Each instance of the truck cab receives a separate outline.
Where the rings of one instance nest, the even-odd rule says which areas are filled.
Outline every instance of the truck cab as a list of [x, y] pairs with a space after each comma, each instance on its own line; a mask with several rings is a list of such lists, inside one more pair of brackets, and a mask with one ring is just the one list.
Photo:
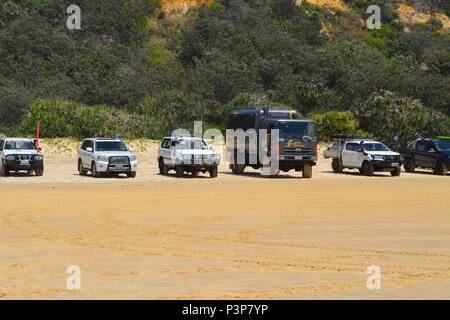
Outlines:
[[[312, 167], [316, 165], [317, 157], [317, 127], [314, 121], [306, 119], [300, 119], [299, 115], [296, 111], [288, 110], [281, 110], [268, 108], [254, 107], [252, 108], [232, 111], [229, 116], [227, 125], [227, 129], [236, 130], [241, 129], [245, 131], [253, 129], [257, 132], [261, 129], [268, 129], [269, 137], [268, 145], [270, 146], [270, 130], [275, 129], [279, 130], [279, 138], [276, 144], [279, 160], [279, 170], [286, 172], [291, 170], [302, 171], [305, 178], [312, 178]], [[233, 174], [242, 174], [247, 166], [257, 169], [262, 167], [262, 161], [259, 156], [259, 152], [260, 144], [252, 145], [246, 141], [245, 152], [245, 163], [237, 163], [237, 144], [235, 143], [233, 148], [228, 149], [229, 154], [234, 152], [234, 162], [230, 164]], [[255, 162], [250, 161], [252, 152], [258, 160]]]

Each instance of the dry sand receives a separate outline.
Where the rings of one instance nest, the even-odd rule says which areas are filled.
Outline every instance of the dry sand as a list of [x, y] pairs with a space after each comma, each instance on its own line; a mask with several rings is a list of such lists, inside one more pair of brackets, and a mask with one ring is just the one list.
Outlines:
[[[156, 146], [150, 141], [132, 143], [142, 165], [136, 179], [116, 178], [97, 179], [77, 176], [74, 152], [78, 144], [60, 140], [43, 142], [46, 159], [45, 177], [14, 176], [0, 179], [0, 299], [101, 299], [106, 298], [129, 299], [273, 299], [347, 298], [366, 299], [450, 299], [450, 177], [439, 177], [428, 173], [408, 174], [393, 178], [383, 173], [370, 178], [354, 174], [332, 174], [329, 160], [321, 159], [311, 180], [302, 179], [298, 173], [285, 174], [273, 179], [261, 178], [253, 169], [243, 176], [231, 176], [226, 166], [222, 166], [218, 180], [201, 175], [197, 178], [176, 179], [173, 175], [165, 177], [158, 176], [155, 158]], [[78, 265], [81, 269], [81, 290], [67, 290], [66, 285], [68, 265]], [[381, 267], [381, 290], [369, 290], [366, 286], [367, 277], [366, 270], [371, 264]]]

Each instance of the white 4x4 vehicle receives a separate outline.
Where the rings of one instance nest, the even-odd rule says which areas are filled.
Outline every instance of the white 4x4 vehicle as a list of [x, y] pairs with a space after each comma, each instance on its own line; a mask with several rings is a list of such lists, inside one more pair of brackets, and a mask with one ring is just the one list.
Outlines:
[[382, 143], [378, 141], [357, 139], [358, 140], [346, 140], [341, 151], [332, 159], [332, 168], [334, 173], [341, 173], [344, 168], [353, 169], [359, 169], [360, 173], [371, 177], [375, 171], [390, 171], [392, 176], [399, 176], [401, 172], [402, 158], [400, 154], [392, 151]]
[[40, 151], [36, 153], [36, 146], [34, 141], [30, 139], [14, 138], [2, 138], [0, 141], [0, 176], [8, 176], [11, 171], [27, 171], [30, 175], [34, 170], [35, 176], [42, 176], [44, 172], [43, 156]]
[[214, 178], [218, 176], [218, 166], [220, 163], [220, 155], [207, 145], [201, 138], [189, 137], [167, 137], [164, 138], [158, 151], [158, 162], [159, 170], [161, 175], [167, 175], [169, 170], [176, 170], [176, 177], [182, 177], [185, 172], [189, 172], [195, 176], [200, 172], [204, 173], [209, 172], [211, 178]]
[[90, 138], [84, 140], [78, 152], [78, 170], [80, 175], [87, 175], [88, 171], [91, 171], [93, 177], [98, 177], [105, 175], [115, 175], [123, 173], [132, 178], [136, 177], [136, 172], [138, 168], [138, 164], [136, 156], [130, 152], [122, 140], [117, 139], [95, 138]]

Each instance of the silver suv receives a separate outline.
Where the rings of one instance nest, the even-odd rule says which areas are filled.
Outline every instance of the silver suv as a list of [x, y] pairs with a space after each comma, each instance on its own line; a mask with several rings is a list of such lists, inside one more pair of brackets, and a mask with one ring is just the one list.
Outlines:
[[158, 166], [161, 175], [167, 175], [169, 170], [176, 170], [176, 177], [182, 177], [185, 172], [189, 172], [194, 176], [198, 175], [200, 172], [204, 173], [209, 172], [211, 178], [216, 178], [218, 175], [218, 166], [220, 163], [220, 155], [207, 145], [201, 138], [189, 137], [165, 137], [162, 142], [158, 152]]
[[43, 156], [40, 149], [36, 150], [36, 146], [34, 141], [30, 139], [20, 138], [2, 138], [0, 141], [0, 176], [8, 176], [10, 172], [27, 171], [29, 175], [34, 172], [36, 176], [42, 176], [44, 173], [44, 167]]
[[128, 177], [135, 178], [138, 167], [138, 162], [136, 156], [130, 152], [122, 140], [117, 139], [97, 138], [90, 138], [84, 140], [78, 152], [78, 170], [80, 175], [85, 176], [90, 170], [93, 177], [99, 177], [105, 175], [117, 175], [123, 173], [127, 174]]

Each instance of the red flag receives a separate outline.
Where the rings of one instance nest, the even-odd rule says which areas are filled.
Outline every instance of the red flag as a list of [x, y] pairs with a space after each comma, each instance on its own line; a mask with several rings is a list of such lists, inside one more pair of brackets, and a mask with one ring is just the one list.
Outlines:
[[40, 130], [40, 119], [38, 119], [36, 133], [36, 154], [40, 153], [39, 152], [39, 146]]

